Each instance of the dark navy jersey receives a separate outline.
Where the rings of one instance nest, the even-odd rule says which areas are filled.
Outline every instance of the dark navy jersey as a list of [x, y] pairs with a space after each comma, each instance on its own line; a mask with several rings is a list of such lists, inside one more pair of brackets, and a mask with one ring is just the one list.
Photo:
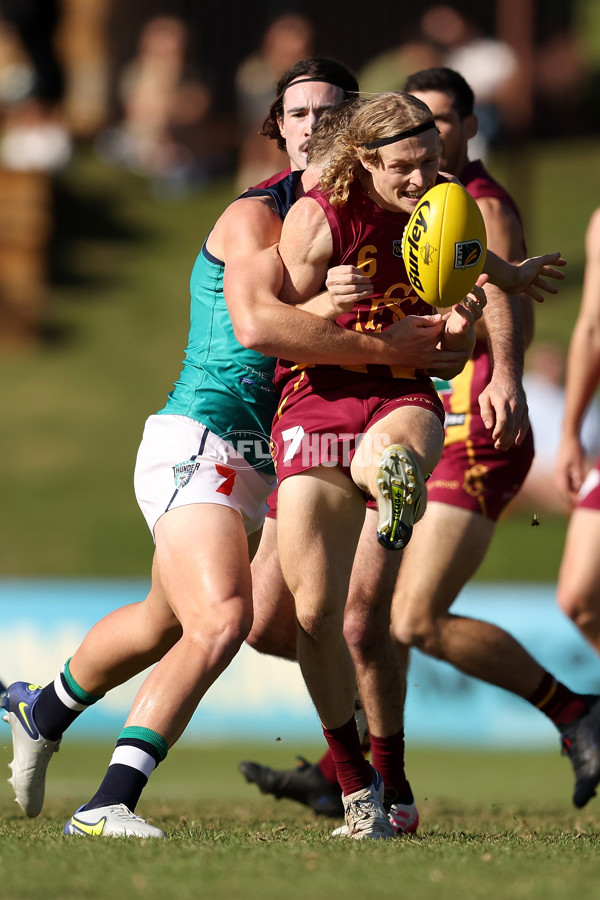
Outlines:
[[291, 173], [269, 187], [259, 187], [251, 188], [244, 192], [238, 199], [265, 196], [270, 196], [274, 201], [278, 215], [283, 220], [296, 199], [296, 188], [303, 172], [298, 170]]

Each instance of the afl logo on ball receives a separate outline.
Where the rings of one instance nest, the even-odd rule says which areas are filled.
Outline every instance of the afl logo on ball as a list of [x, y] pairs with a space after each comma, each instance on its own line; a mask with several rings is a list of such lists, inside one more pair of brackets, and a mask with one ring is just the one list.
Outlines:
[[454, 269], [460, 269], [469, 268], [478, 264], [482, 256], [483, 249], [479, 240], [470, 240], [455, 243], [455, 250]]

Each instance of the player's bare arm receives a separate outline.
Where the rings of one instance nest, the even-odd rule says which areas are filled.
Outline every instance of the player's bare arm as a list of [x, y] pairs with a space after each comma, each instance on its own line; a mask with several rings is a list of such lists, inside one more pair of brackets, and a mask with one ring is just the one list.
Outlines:
[[284, 269], [283, 287], [279, 297], [283, 302], [294, 305], [309, 301], [323, 290], [333, 250], [330, 228], [325, 214], [321, 206], [311, 198], [307, 197], [299, 199], [290, 211], [283, 225], [279, 250]]
[[[496, 197], [485, 196], [475, 199], [482, 214], [486, 229], [488, 249], [503, 259], [517, 263], [523, 259], [524, 238], [522, 226], [514, 210]], [[532, 298], [528, 294], [510, 295], [518, 297], [521, 313], [524, 347], [528, 348], [533, 340], [534, 332], [534, 306]], [[482, 320], [475, 326], [478, 336], [484, 337], [486, 331], [485, 324], [491, 309], [489, 304], [485, 310]]]
[[[492, 377], [479, 398], [482, 420], [492, 434], [496, 449], [506, 450], [515, 443], [520, 444], [524, 439], [529, 428], [526, 398], [522, 382], [525, 344], [531, 341], [533, 334], [533, 320], [532, 299], [525, 295], [507, 294], [495, 285], [487, 285], [488, 303], [482, 320], [484, 334], [488, 339], [492, 364]], [[522, 255], [524, 243], [521, 225], [513, 210], [496, 198], [484, 197], [477, 200], [485, 222], [489, 249], [504, 260], [518, 260]]]

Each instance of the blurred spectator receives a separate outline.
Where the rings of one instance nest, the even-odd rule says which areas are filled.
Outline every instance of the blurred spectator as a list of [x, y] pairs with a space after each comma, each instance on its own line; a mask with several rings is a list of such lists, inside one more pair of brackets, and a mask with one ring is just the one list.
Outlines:
[[534, 84], [536, 99], [536, 134], [563, 134], [580, 131], [589, 109], [588, 99], [592, 78], [592, 66], [584, 47], [581, 35], [573, 31], [564, 30], [554, 34], [537, 48], [533, 61]]
[[54, 171], [67, 163], [71, 154], [71, 139], [62, 121], [63, 73], [54, 49], [54, 37], [60, 17], [57, 0], [0, 0], [0, 25], [3, 49], [8, 52], [8, 58], [0, 73], [0, 97], [3, 107], [3, 131], [0, 143], [0, 161], [5, 168], [16, 170]]
[[52, 175], [69, 161], [71, 154], [71, 137], [63, 122], [63, 73], [54, 49], [55, 32], [60, 20], [57, 0], [0, 0], [0, 101], [1, 123], [0, 146], [0, 341], [3, 347], [34, 343], [39, 339], [47, 297], [48, 267], [48, 248], [53, 226]]
[[488, 148], [500, 135], [502, 123], [510, 109], [511, 92], [518, 89], [519, 61], [513, 48], [499, 39], [483, 35], [477, 25], [450, 5], [436, 5], [422, 15], [421, 24], [423, 35], [438, 48], [443, 60], [440, 64], [457, 71], [470, 83], [475, 95], [475, 112], [478, 117], [479, 128], [476, 136], [470, 144], [469, 155], [486, 160]]
[[361, 94], [365, 96], [383, 91], [393, 91], [402, 90], [408, 76], [414, 72], [434, 67], [441, 65], [441, 53], [430, 41], [417, 39], [387, 50], [370, 60], [361, 70], [358, 75], [358, 79], [361, 86]]
[[106, 125], [109, 116], [110, 46], [115, 44], [113, 29], [110, 23], [113, 0], [60, 0], [62, 14], [57, 36], [57, 50], [63, 65], [65, 84], [63, 104], [66, 123], [74, 140], [88, 143], [95, 138]]
[[315, 33], [313, 24], [306, 17], [296, 14], [284, 14], [275, 19], [265, 32], [260, 47], [240, 64], [235, 77], [236, 101], [240, 140], [237, 182], [238, 189], [242, 191], [268, 177], [286, 165], [287, 158], [274, 141], [266, 141], [259, 131], [268, 113], [277, 83], [281, 75], [298, 61], [314, 56]]
[[[535, 342], [527, 353], [527, 367], [523, 381], [528, 401], [530, 421], [535, 441], [535, 458], [528, 476], [512, 508], [526, 509], [532, 513], [542, 511], [565, 514], [568, 510], [567, 503], [555, 488], [554, 469], [561, 436], [561, 431], [565, 402], [565, 361], [563, 351], [557, 343], [549, 341]], [[582, 421], [581, 440], [591, 465], [600, 452], [600, 403], [593, 399]]]
[[159, 16], [148, 21], [140, 33], [136, 56], [122, 71], [119, 83], [120, 98], [123, 106], [123, 119], [116, 127], [108, 130], [99, 137], [98, 146], [100, 153], [109, 159], [150, 177], [162, 188], [176, 190], [183, 186], [202, 184], [210, 176], [211, 146], [203, 137], [212, 101], [211, 92], [187, 59], [190, 36], [188, 26], [176, 16]]

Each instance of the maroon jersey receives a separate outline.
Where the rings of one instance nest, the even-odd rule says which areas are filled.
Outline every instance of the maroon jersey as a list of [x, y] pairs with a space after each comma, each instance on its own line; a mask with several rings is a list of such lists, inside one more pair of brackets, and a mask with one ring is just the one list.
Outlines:
[[[333, 245], [330, 267], [346, 264], [361, 266], [363, 274], [367, 275], [373, 283], [374, 295], [368, 299], [357, 302], [352, 311], [341, 315], [336, 321], [340, 327], [368, 333], [378, 333], [408, 315], [431, 315], [434, 310], [416, 294], [409, 281], [402, 257], [401, 246], [403, 231], [410, 217], [408, 213], [394, 212], [381, 209], [366, 194], [358, 182], [353, 182], [348, 200], [343, 206], [333, 206], [325, 193], [315, 188], [305, 195], [313, 198], [324, 210], [330, 227]], [[355, 371], [383, 377], [415, 378], [415, 370], [411, 368], [365, 365], [342, 367]], [[280, 360], [276, 372], [276, 383], [280, 384], [304, 366]]]
[[[380, 420], [400, 407], [409, 405], [431, 411], [443, 422], [443, 409], [430, 379], [410, 368], [379, 365], [345, 366], [291, 364], [278, 360], [276, 380], [281, 389], [281, 400], [272, 427], [273, 452], [279, 481], [318, 466], [339, 465], [350, 478], [350, 466], [359, 440]], [[357, 303], [352, 311], [338, 317], [337, 324], [341, 327], [369, 333], [378, 333], [409, 314], [418, 315], [431, 314], [432, 307], [419, 298], [410, 284], [402, 258], [401, 243], [403, 232], [410, 215], [383, 210], [371, 201], [358, 183], [353, 183], [347, 204], [333, 207], [325, 194], [318, 190], [308, 192], [325, 211], [331, 232], [333, 249], [329, 265], [360, 265], [373, 284], [374, 297]], [[390, 443], [389, 435], [374, 435], [382, 442], [380, 452]]]

